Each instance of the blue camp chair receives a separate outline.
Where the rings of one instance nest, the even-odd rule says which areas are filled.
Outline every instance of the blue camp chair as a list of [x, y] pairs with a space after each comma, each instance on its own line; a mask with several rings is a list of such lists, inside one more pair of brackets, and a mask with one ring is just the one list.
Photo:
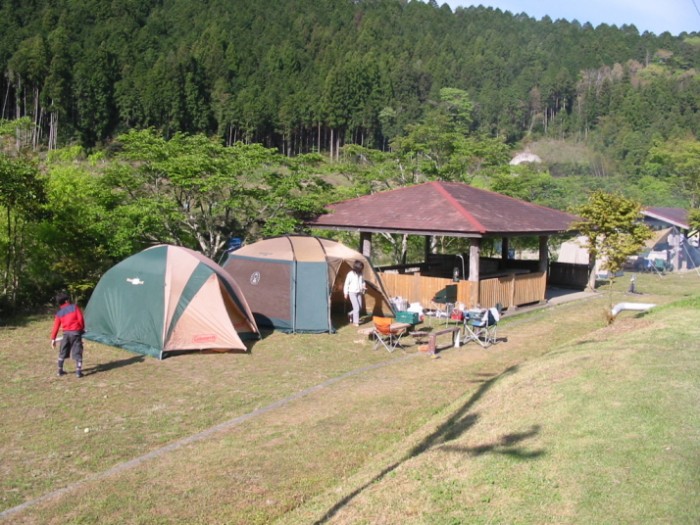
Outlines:
[[472, 312], [465, 321], [465, 344], [470, 341], [475, 341], [485, 348], [497, 342], [497, 327], [500, 320], [500, 312], [498, 308], [494, 307], [481, 311], [477, 314]]

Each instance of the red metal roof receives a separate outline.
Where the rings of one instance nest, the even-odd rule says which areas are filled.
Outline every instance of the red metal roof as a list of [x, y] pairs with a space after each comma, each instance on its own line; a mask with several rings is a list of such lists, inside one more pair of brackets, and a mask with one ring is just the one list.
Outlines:
[[690, 229], [688, 218], [688, 211], [681, 208], [659, 207], [647, 207], [642, 212], [643, 214], [655, 219], [665, 222], [669, 224], [686, 230]]
[[568, 213], [530, 203], [461, 183], [433, 181], [413, 186], [368, 195], [327, 206], [330, 213], [318, 217], [306, 224], [317, 228], [345, 230], [473, 237], [531, 235], [547, 235], [567, 231], [572, 223], [580, 218]]

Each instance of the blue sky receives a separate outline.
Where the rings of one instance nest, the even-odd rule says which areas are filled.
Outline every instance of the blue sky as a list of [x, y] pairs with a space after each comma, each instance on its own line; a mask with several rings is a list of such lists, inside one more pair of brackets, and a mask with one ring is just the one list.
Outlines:
[[700, 32], [700, 0], [499, 0], [491, 1], [487, 0], [472, 2], [461, 0], [438, 0], [438, 6], [447, 3], [453, 10], [459, 6], [482, 5], [496, 8], [516, 14], [523, 13], [538, 20], [547, 15], [553, 20], [562, 18], [570, 21], [576, 19], [581, 23], [590, 22], [594, 27], [602, 23], [620, 27], [625, 24], [634, 24], [640, 32], [650, 31], [658, 35], [666, 31], [676, 36], [684, 31], [691, 32]]

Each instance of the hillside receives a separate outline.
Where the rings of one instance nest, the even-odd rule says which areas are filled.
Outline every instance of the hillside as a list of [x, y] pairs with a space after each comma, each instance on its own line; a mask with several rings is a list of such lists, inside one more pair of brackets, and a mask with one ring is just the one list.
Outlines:
[[[252, 241], [262, 237], [304, 230], [304, 220], [319, 213], [327, 203], [430, 180], [462, 182], [565, 211], [583, 203], [592, 190], [619, 193], [644, 205], [695, 208], [700, 205], [700, 35], [640, 34], [633, 26], [612, 27], [528, 18], [481, 7], [456, 9], [416, 0], [212, 0], [194, 3], [187, 0], [37, 0], [23, 3], [0, 1], [0, 230], [0, 252], [6, 255], [0, 273], [0, 311], [43, 304], [60, 288], [85, 297], [107, 267], [153, 243], [181, 244], [217, 258], [230, 236]], [[541, 156], [542, 163], [509, 166], [512, 157], [525, 149]], [[386, 252], [400, 261], [402, 240], [388, 239]]]
[[180, 0], [142, 2], [95, 0], [51, 2], [41, 0], [20, 6], [6, 0], [0, 9], [0, 90], [4, 95], [1, 119], [29, 116], [37, 124], [35, 141], [52, 147], [77, 140], [89, 147], [107, 142], [125, 128], [153, 126], [169, 135], [179, 131], [215, 134], [227, 141], [259, 142], [288, 154], [317, 150], [332, 151], [343, 144], [353, 143], [382, 149], [422, 118], [443, 87], [467, 91], [474, 104], [471, 130], [515, 142], [528, 136], [586, 139], [593, 133], [616, 136], [624, 151], [601, 140], [627, 171], [639, 169], [639, 158], [628, 159], [630, 147], [648, 149], [652, 135], [698, 134], [700, 39], [697, 35], [641, 34], [632, 26], [614, 27], [535, 19], [480, 7], [456, 9], [416, 0], [277, 0], [263, 3], [255, 0], [213, 0], [203, 4]]

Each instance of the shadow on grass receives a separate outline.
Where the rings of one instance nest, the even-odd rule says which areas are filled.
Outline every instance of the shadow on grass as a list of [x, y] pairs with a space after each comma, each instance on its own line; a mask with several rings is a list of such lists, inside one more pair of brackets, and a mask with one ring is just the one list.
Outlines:
[[109, 362], [110, 363], [99, 364], [93, 367], [83, 368], [83, 375], [90, 375], [109, 371], [141, 362], [143, 362], [147, 356], [139, 355], [117, 361]]
[[254, 339], [246, 342], [253, 344], [270, 336], [274, 334], [275, 332], [274, 328], [270, 327], [259, 327], [260, 339], [256, 340]]
[[20, 315], [2, 315], [0, 312], [0, 328], [12, 330], [25, 327], [35, 322], [44, 320], [48, 314]]
[[529, 430], [525, 432], [506, 434], [494, 443], [486, 444], [473, 447], [459, 447], [448, 445], [442, 448], [443, 451], [465, 453], [471, 456], [480, 456], [487, 453], [492, 453], [510, 456], [521, 459], [533, 459], [544, 455], [544, 450], [527, 451], [513, 447], [523, 441], [539, 434], [540, 430], [540, 425], [533, 425]]
[[[517, 371], [519, 366], [515, 365], [507, 369], [497, 376], [492, 376], [483, 382], [476, 392], [453, 414], [432, 433], [415, 446], [400, 460], [384, 469], [375, 477], [349, 494], [330, 508], [323, 517], [316, 521], [315, 525], [326, 523], [330, 520], [344, 507], [367, 488], [380, 481], [406, 461], [434, 447], [458, 438], [476, 423], [478, 419], [477, 415], [468, 413], [477, 401], [497, 382], [503, 378]], [[509, 434], [503, 437], [496, 443], [472, 448], [458, 447], [450, 447], [450, 449], [464, 452], [474, 455], [479, 455], [489, 452], [496, 452], [504, 454], [516, 455], [522, 458], [532, 458], [540, 456], [543, 452], [539, 451], [528, 453], [508, 448], [521, 441], [539, 433], [539, 426], [534, 426], [529, 432]]]

